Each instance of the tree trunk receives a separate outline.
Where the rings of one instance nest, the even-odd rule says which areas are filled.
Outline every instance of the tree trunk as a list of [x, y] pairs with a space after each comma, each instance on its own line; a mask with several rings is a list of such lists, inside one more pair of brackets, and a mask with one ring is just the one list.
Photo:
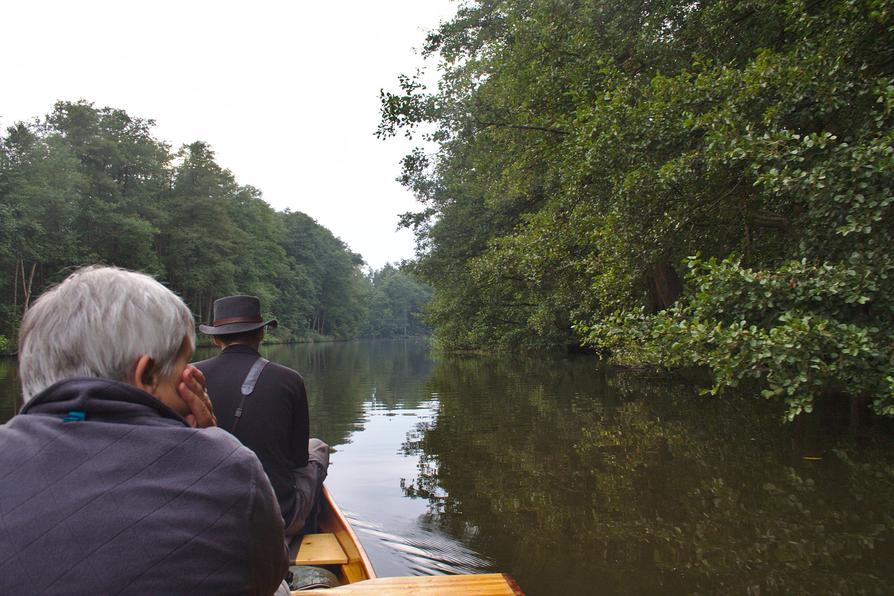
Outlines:
[[[33, 263], [31, 269], [28, 280], [27, 288], [25, 296], [24, 311], [27, 311], [30, 305], [30, 300], [32, 293], [33, 281], [34, 275], [36, 268], [36, 263]], [[23, 283], [24, 281], [24, 266], [22, 270], [23, 276]]]
[[673, 304], [682, 292], [682, 283], [678, 275], [667, 259], [655, 263], [647, 270], [646, 275], [648, 298], [648, 309], [653, 313], [663, 310]]
[[868, 396], [864, 395], [859, 395], [850, 397], [849, 404], [849, 420], [848, 428], [852, 437], [858, 436], [865, 430], [868, 411]]
[[18, 295], [18, 277], [19, 259], [16, 259], [14, 270], [14, 301], [13, 316], [17, 315]]

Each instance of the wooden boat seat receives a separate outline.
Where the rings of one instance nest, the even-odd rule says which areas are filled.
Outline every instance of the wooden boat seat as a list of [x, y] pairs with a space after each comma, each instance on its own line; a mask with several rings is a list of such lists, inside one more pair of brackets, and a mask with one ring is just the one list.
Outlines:
[[348, 557], [333, 533], [323, 533], [321, 534], [310, 534], [303, 536], [299, 549], [294, 561], [294, 565], [310, 565], [314, 566], [331, 565], [343, 565], [348, 563]]
[[[376, 578], [334, 588], [326, 592], [334, 595], [359, 594], [367, 594], [413, 596], [515, 596], [524, 595], [513, 579], [506, 574], [492, 573], [476, 575], [422, 576]], [[300, 592], [292, 592], [296, 596]]]

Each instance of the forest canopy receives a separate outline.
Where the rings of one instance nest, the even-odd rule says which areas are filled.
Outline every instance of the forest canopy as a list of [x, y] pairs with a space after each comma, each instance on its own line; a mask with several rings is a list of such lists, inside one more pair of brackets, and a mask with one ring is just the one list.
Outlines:
[[421, 74], [399, 76], [397, 89], [382, 92], [380, 136], [405, 135], [437, 146], [435, 153], [420, 147], [404, 158], [401, 180], [424, 203], [421, 211], [403, 215], [402, 224], [416, 232], [417, 258], [413, 270], [434, 288], [429, 317], [440, 342], [451, 348], [505, 348], [583, 345], [620, 361], [662, 365], [707, 367], [715, 373], [709, 392], [722, 393], [744, 382], [758, 382], [765, 397], [785, 399], [789, 418], [812, 408], [814, 398], [831, 390], [870, 400], [875, 412], [894, 416], [894, 260], [891, 253], [894, 170], [894, 0], [464, 0], [455, 17], [426, 36], [424, 54], [439, 59], [437, 89], [427, 89]]
[[414, 335], [428, 332], [418, 317], [430, 291], [408, 274], [389, 265], [379, 272], [365, 271], [363, 258], [305, 213], [273, 210], [255, 187], [239, 184], [232, 173], [216, 163], [213, 150], [203, 141], [185, 145], [175, 152], [152, 134], [153, 121], [130, 116], [122, 109], [98, 108], [86, 101], [57, 103], [47, 117], [10, 126], [0, 138], [0, 287], [0, 352], [14, 339], [21, 314], [48, 285], [60, 281], [76, 267], [98, 262], [152, 273], [184, 298], [200, 322], [209, 320], [214, 299], [230, 294], [245, 293], [259, 296], [265, 309], [279, 319], [279, 340]]

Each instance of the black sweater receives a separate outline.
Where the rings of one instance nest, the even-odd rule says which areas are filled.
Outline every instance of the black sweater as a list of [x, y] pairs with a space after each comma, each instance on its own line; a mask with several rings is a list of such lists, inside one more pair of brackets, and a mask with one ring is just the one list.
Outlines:
[[[308, 465], [309, 420], [306, 389], [301, 375], [290, 368], [271, 362], [263, 370], [252, 393], [247, 397], [235, 436], [256, 454], [270, 480], [276, 494], [284, 519], [289, 519], [296, 505], [293, 470]], [[220, 428], [232, 432], [236, 411], [242, 398], [241, 387], [250, 369], [261, 355], [249, 346], [235, 345], [227, 348], [218, 356], [195, 364], [206, 377], [208, 390]]]

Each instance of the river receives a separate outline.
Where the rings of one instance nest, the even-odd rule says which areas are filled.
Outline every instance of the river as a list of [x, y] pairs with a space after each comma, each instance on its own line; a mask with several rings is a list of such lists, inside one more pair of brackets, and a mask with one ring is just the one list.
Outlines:
[[[894, 463], [894, 433], [890, 422], [875, 420], [856, 428], [848, 424], [848, 408], [827, 408], [812, 418], [785, 426], [779, 405], [754, 398], [701, 398], [693, 383], [664, 377], [599, 369], [590, 356], [433, 356], [423, 340], [268, 346], [263, 354], [303, 372], [308, 387], [313, 434], [335, 447], [327, 485], [356, 529], [379, 576], [500, 571], [512, 574], [527, 594], [752, 594], [889, 593], [894, 582]], [[13, 362], [0, 361], [0, 422], [13, 414], [16, 392]]]

